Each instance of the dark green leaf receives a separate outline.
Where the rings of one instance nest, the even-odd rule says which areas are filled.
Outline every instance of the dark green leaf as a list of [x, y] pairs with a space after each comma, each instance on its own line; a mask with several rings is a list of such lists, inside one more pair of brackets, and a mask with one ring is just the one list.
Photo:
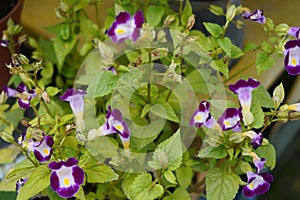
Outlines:
[[187, 166], [188, 167], [181, 167], [177, 169], [176, 170], [176, 176], [179, 184], [182, 188], [186, 188], [190, 185], [194, 174], [193, 175], [193, 171], [191, 167]]
[[199, 151], [198, 156], [200, 158], [213, 158], [218, 159], [223, 158], [227, 156], [227, 154], [226, 150], [224, 146], [213, 147], [209, 145], [207, 145]]

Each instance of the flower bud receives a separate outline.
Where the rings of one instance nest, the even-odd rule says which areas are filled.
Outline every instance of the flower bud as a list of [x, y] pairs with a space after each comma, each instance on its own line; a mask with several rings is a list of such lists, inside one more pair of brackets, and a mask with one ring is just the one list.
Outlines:
[[227, 10], [226, 15], [226, 20], [228, 21], [232, 21], [236, 14], [236, 6], [235, 5], [231, 5]]
[[188, 18], [186, 26], [186, 30], [191, 30], [195, 23], [195, 15], [192, 15]]
[[253, 123], [254, 119], [254, 117], [250, 110], [242, 110], [243, 120], [244, 124], [247, 126], [248, 126]]
[[3, 90], [0, 95], [0, 105], [5, 104], [7, 99], [7, 96], [5, 92]]
[[9, 143], [15, 142], [14, 141], [14, 137], [12, 136], [13, 135], [5, 132], [0, 132], [0, 137], [5, 141]]
[[290, 112], [289, 119], [290, 120], [294, 121], [295, 120], [299, 120], [300, 118], [300, 112], [292, 112], [291, 114]]
[[278, 108], [283, 101], [285, 96], [284, 88], [282, 83], [281, 83], [274, 89], [273, 94], [273, 101], [276, 108]]
[[275, 32], [279, 35], [286, 35], [287, 34], [289, 29], [289, 25], [288, 25], [284, 23], [280, 23], [282, 24], [278, 24], [275, 28]]
[[168, 15], [164, 21], [164, 25], [163, 26], [164, 28], [168, 28], [175, 20], [176, 19], [176, 15], [174, 14], [170, 15]]

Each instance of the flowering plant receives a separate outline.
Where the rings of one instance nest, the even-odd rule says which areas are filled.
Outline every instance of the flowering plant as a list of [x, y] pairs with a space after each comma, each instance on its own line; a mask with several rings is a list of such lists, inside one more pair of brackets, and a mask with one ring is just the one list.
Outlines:
[[[9, 86], [5, 86], [0, 97], [0, 116], [1, 138], [12, 145], [6, 152], [15, 158], [21, 151], [25, 158], [10, 169], [0, 183], [0, 190], [18, 192], [17, 200], [46, 195], [51, 199], [59, 199], [75, 197], [80, 199], [189, 199], [194, 196], [204, 196], [210, 200], [234, 199], [240, 190], [247, 199], [267, 192], [273, 180], [270, 170], [274, 169], [276, 162], [275, 148], [264, 136], [265, 129], [274, 122], [299, 119], [300, 104], [285, 105], [283, 84], [278, 85], [271, 95], [257, 80], [247, 76], [230, 85], [229, 63], [250, 51], [257, 51], [256, 67], [258, 72], [271, 68], [274, 63], [274, 56], [283, 57], [283, 66], [290, 75], [298, 75], [300, 71], [300, 55], [299, 28], [282, 24], [276, 25], [259, 10], [251, 11], [244, 6], [228, 5], [226, 9], [210, 4], [210, 12], [225, 17], [226, 21], [224, 25], [207, 22], [202, 22], [210, 35], [191, 29], [196, 21], [189, 1], [180, 1], [179, 12], [170, 9], [168, 0], [161, 0], [154, 3], [122, 0], [117, 1], [103, 28], [86, 17], [84, 7], [91, 3], [99, 11], [101, 1], [83, 0], [73, 1], [61, 0], [56, 13], [63, 21], [48, 29], [57, 35], [50, 41], [29, 39], [29, 43], [34, 49], [30, 59], [20, 54], [13, 54], [11, 63], [7, 65], [13, 75]], [[234, 44], [226, 33], [231, 24], [243, 29], [243, 20], [249, 20], [259, 24], [267, 32], [269, 39], [258, 45], [251, 44], [242, 49]], [[1, 43], [14, 52], [14, 35], [20, 28], [11, 22]], [[8, 105], [7, 98], [17, 100]], [[19, 134], [18, 141], [13, 137]]]

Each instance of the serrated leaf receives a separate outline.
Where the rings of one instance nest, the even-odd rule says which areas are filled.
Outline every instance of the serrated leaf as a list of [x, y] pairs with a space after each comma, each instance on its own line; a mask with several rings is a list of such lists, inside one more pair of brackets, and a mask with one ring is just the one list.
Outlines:
[[275, 168], [276, 164], [276, 152], [274, 146], [271, 144], [266, 144], [268, 145], [263, 145], [257, 148], [256, 151], [255, 151], [260, 158], [265, 158], [266, 160], [265, 166], [270, 167], [271, 170]]
[[253, 114], [254, 120], [250, 126], [253, 128], [257, 129], [261, 128], [264, 124], [265, 120], [264, 117], [265, 117], [264, 113], [261, 107], [259, 106], [261, 105], [256, 104], [251, 106], [251, 113]]
[[178, 131], [171, 136], [171, 137], [159, 144], [155, 151], [153, 155], [153, 161], [149, 161], [148, 164], [154, 169], [167, 168], [171, 170], [175, 170], [176, 169], [181, 165], [182, 157], [182, 144], [181, 140], [180, 129], [178, 129]]
[[219, 159], [223, 158], [227, 156], [227, 154], [226, 150], [224, 146], [213, 147], [209, 145], [206, 146], [199, 151], [198, 156], [200, 158], [212, 158]]
[[218, 168], [215, 168], [208, 171], [206, 177], [206, 182], [207, 188], [206, 186], [207, 195], [207, 199], [212, 200], [216, 200], [214, 199], [221, 200], [227, 200], [234, 199], [238, 191], [240, 178], [237, 174], [230, 172], [225, 171]]
[[240, 57], [244, 55], [244, 53], [240, 48], [233, 44], [231, 46], [231, 58], [234, 59], [240, 58]]
[[176, 174], [177, 180], [179, 184], [182, 188], [186, 188], [190, 185], [194, 174], [193, 175], [193, 171], [191, 167], [187, 166], [188, 167], [181, 167], [177, 169], [176, 170]]
[[275, 58], [269, 55], [265, 52], [261, 52], [261, 53], [256, 54], [256, 66], [258, 74], [259, 74], [264, 71], [271, 68], [272, 67], [273, 67], [276, 61]]
[[87, 182], [92, 183], [103, 183], [115, 180], [119, 179], [118, 178], [118, 174], [110, 167], [103, 164], [93, 163], [89, 163], [85, 165], [84, 170], [87, 175]]
[[163, 175], [166, 180], [172, 184], [176, 185], [177, 184], [175, 175], [173, 173], [171, 170], [166, 170]]
[[49, 168], [45, 165], [41, 165], [33, 171], [28, 178], [27, 182], [21, 188], [17, 197], [17, 200], [27, 200], [44, 190], [50, 185], [50, 172]]
[[217, 38], [219, 38], [223, 32], [223, 30], [221, 26], [217, 24], [208, 22], [204, 22], [203, 24], [208, 32], [214, 37]]
[[220, 72], [227, 78], [229, 77], [229, 75], [228, 62], [224, 63], [223, 60], [213, 60], [211, 63], [211, 67], [216, 70]]
[[259, 87], [255, 88], [252, 92], [252, 103], [253, 105], [257, 104], [261, 106], [261, 107], [268, 108], [274, 108], [274, 105], [273, 100], [268, 91], [261, 85]]
[[133, 182], [138, 175], [139, 174], [135, 174], [133, 173], [131, 174], [127, 174], [125, 175], [123, 180], [122, 183], [122, 189], [124, 193], [127, 197], [128, 198], [130, 198], [131, 188], [132, 188], [131, 186]]
[[164, 198], [162, 199], [165, 200], [190, 200], [191, 198], [188, 192], [184, 189], [180, 187], [176, 189], [171, 195]]
[[232, 45], [231, 40], [227, 37], [223, 38], [221, 38], [217, 40], [218, 43], [222, 49], [226, 52], [228, 56], [231, 56], [231, 49]]
[[149, 24], [154, 27], [158, 25], [159, 25], [159, 24], [162, 20], [163, 14], [164, 16], [165, 8], [162, 6], [151, 5], [147, 8], [146, 15], [146, 19]]
[[148, 200], [153, 200], [157, 198], [163, 194], [163, 187], [159, 184], [157, 184], [153, 185], [152, 178], [150, 174], [148, 173], [142, 173], [136, 177], [131, 186], [131, 190], [130, 194], [131, 198], [129, 199], [133, 199], [137, 200], [139, 199]]

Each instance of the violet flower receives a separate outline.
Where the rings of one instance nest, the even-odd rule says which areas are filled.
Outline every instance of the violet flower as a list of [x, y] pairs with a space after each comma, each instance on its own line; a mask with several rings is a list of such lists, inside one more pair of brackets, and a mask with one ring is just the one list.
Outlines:
[[240, 120], [241, 122], [242, 117], [241, 113], [241, 109], [231, 108], [227, 108], [223, 113], [221, 117], [218, 120], [218, 122], [221, 127], [223, 131], [228, 130], [232, 130], [236, 132], [241, 131]]
[[243, 195], [247, 198], [251, 198], [255, 196], [256, 195], [260, 195], [265, 193], [269, 190], [270, 186], [270, 183], [273, 182], [273, 177], [271, 174], [265, 173], [257, 174], [253, 172], [247, 172], [247, 179], [248, 179], [247, 183], [248, 183], [247, 185], [243, 187], [242, 191]]
[[52, 136], [45, 136], [43, 133], [43, 137], [44, 136], [42, 140], [35, 142], [30, 142], [29, 147], [30, 150], [32, 150], [36, 158], [39, 162], [43, 162], [47, 161], [51, 158], [52, 152], [52, 147], [54, 143]]
[[141, 28], [143, 23], [144, 23], [144, 17], [142, 12], [138, 11], [132, 18], [128, 12], [122, 12], [117, 16], [115, 21], [107, 31], [107, 35], [112, 38], [113, 41], [117, 43], [123, 42], [126, 39], [130, 39], [134, 42], [138, 39], [140, 35], [140, 31], [139, 28]]
[[122, 117], [122, 113], [117, 109], [110, 110], [112, 109], [109, 105], [108, 110], [108, 111], [106, 115], [106, 120], [104, 124], [98, 129], [96, 130], [94, 129], [90, 130], [88, 135], [89, 140], [92, 139], [97, 136], [102, 136], [112, 134], [117, 132], [122, 142], [125, 149], [129, 149], [130, 143], [130, 138], [131, 132], [126, 122]]
[[256, 132], [251, 130], [251, 131], [244, 132], [243, 135], [248, 137], [252, 140], [251, 144], [254, 149], [255, 149], [262, 145], [263, 137], [262, 133], [258, 132], [260, 133], [256, 133]]
[[285, 47], [285, 55], [284, 64], [288, 74], [292, 75], [296, 75], [300, 74], [300, 40], [291, 40], [287, 42], [284, 47]]
[[299, 36], [300, 28], [300, 27], [290, 27], [288, 31], [288, 35], [290, 35], [298, 39], [300, 39], [300, 34]]
[[252, 113], [250, 111], [252, 99], [252, 90], [259, 86], [260, 84], [260, 82], [254, 79], [250, 78], [246, 81], [246, 80], [241, 79], [234, 84], [229, 85], [229, 89], [239, 96], [238, 97], [240, 104], [242, 108], [243, 120], [245, 124], [245, 125], [249, 125], [253, 122], [254, 118]]
[[35, 90], [28, 90], [23, 82], [20, 82], [15, 91], [14, 89], [7, 87], [9, 86], [4, 86], [3, 90], [7, 95], [9, 97], [17, 97], [18, 99], [18, 103], [20, 107], [24, 109], [28, 109], [30, 106], [30, 102], [32, 98], [36, 95], [35, 92]]
[[23, 188], [23, 185], [27, 182], [28, 178], [23, 178], [25, 179], [22, 178], [20, 179], [16, 182], [16, 191], [18, 194], [21, 188], [22, 186]]
[[57, 193], [60, 197], [65, 198], [69, 198], [75, 195], [78, 191], [80, 187], [84, 180], [84, 171], [76, 164], [78, 164], [78, 160], [74, 158], [70, 158], [66, 161], [55, 162], [51, 162], [48, 166], [52, 171], [50, 177], [50, 183], [51, 189]]
[[253, 13], [246, 12], [241, 15], [246, 19], [257, 22], [261, 24], [264, 24], [266, 22], [266, 18], [263, 14], [263, 11], [258, 9], [252, 12]]
[[59, 98], [64, 101], [69, 101], [71, 109], [72, 109], [73, 113], [75, 116], [76, 121], [76, 125], [77, 131], [78, 131], [82, 132], [85, 128], [85, 124], [83, 119], [84, 109], [84, 94], [85, 96], [86, 92], [81, 90], [76, 90], [72, 88], [68, 89], [67, 89], [65, 93]]

